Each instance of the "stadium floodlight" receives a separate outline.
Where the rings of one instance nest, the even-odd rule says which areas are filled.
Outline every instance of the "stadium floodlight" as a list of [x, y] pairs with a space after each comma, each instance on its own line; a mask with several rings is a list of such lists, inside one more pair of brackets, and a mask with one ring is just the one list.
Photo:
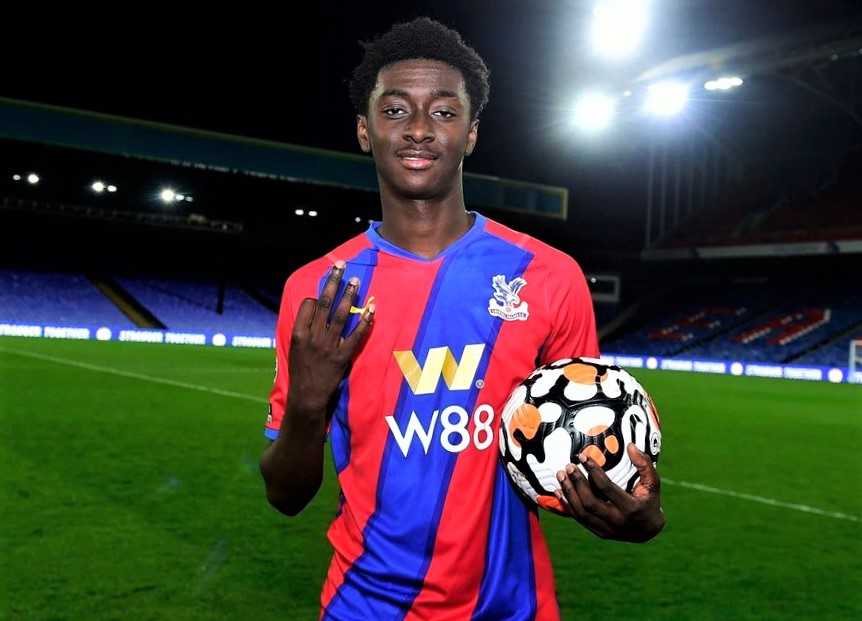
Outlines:
[[40, 180], [40, 178], [37, 174], [33, 173], [29, 173], [27, 177], [27, 180], [29, 184], [34, 185], [38, 184]]
[[683, 110], [688, 100], [689, 88], [686, 84], [679, 82], [669, 81], [656, 83], [649, 86], [645, 103], [644, 108], [647, 113], [663, 117], [668, 117], [676, 115]]
[[14, 181], [20, 181], [22, 178], [23, 177], [19, 174], [14, 174], [12, 178], [13, 178]]
[[594, 49], [599, 55], [612, 59], [618, 59], [631, 55], [638, 46], [646, 29], [648, 19], [647, 0], [601, 0], [594, 9], [591, 30], [591, 38]]
[[303, 216], [305, 213], [306, 212], [302, 209], [295, 209], [294, 213], [298, 216]]
[[744, 82], [739, 76], [728, 76], [727, 77], [723, 77], [713, 80], [708, 81], [704, 84], [704, 88], [709, 91], [722, 90], [729, 90], [741, 86]]
[[117, 186], [113, 185], [108, 185], [107, 188], [106, 188], [109, 193], [113, 193], [117, 192]]
[[101, 181], [96, 181], [91, 184], [91, 188], [94, 192], [99, 193], [103, 193], [106, 189], [106, 185]]
[[311, 217], [316, 217], [318, 214], [319, 213], [315, 210], [310, 210], [307, 214]]
[[176, 199], [176, 194], [173, 189], [167, 188], [161, 190], [159, 195], [161, 200], [167, 204], [173, 203]]
[[588, 93], [583, 95], [576, 101], [574, 109], [574, 121], [577, 127], [585, 131], [598, 131], [604, 129], [609, 125], [615, 114], [616, 108], [616, 101], [612, 98], [606, 95], [599, 93]]

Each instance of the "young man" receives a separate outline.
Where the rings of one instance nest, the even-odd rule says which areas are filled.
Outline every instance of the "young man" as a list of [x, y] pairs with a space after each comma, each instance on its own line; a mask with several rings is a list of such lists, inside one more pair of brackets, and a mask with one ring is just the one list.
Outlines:
[[[350, 91], [357, 109], [357, 135], [361, 149], [374, 155], [384, 217], [365, 232], [292, 274], [285, 285], [277, 329], [277, 372], [265, 434], [273, 441], [260, 460], [270, 504], [289, 516], [301, 512], [322, 484], [325, 438], [329, 438], [341, 491], [341, 507], [327, 535], [335, 551], [322, 592], [322, 619], [339, 620], [559, 619], [549, 554], [534, 510], [518, 496], [498, 462], [499, 413], [511, 389], [539, 364], [566, 357], [599, 355], [590, 295], [580, 268], [570, 256], [464, 208], [461, 165], [477, 144], [478, 116], [488, 97], [488, 72], [482, 60], [454, 31], [426, 18], [397, 26], [367, 47], [364, 59], [354, 73]], [[608, 500], [598, 499], [577, 467], [558, 474], [563, 490], [558, 498], [576, 520], [601, 537], [643, 542], [658, 533], [665, 524], [659, 504], [659, 480], [649, 460], [632, 446], [627, 449], [643, 478], [632, 496], [613, 486], [594, 462], [583, 464]], [[502, 275], [507, 283], [523, 278], [516, 312], [500, 312], [494, 300], [494, 278]]]

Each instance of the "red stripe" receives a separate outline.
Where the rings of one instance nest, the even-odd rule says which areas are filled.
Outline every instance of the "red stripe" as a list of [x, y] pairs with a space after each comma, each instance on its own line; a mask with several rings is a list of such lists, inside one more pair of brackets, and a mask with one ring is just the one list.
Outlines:
[[531, 535], [535, 576], [537, 607], [535, 621], [559, 621], [560, 615], [555, 589], [555, 584], [550, 556], [544, 535], [540, 527], [538, 517], [534, 512], [529, 515]]
[[[472, 412], [469, 427], [471, 445], [458, 456], [441, 517], [431, 561], [421, 590], [404, 621], [469, 619], [477, 603], [484, 569], [488, 539], [493, 536], [489, 531], [495, 471], [499, 453], [498, 437], [502, 409], [513, 387], [532, 371], [536, 349], [530, 354], [528, 343], [535, 342], [529, 322], [504, 321], [496, 340], [484, 379], [485, 383], [476, 400], [476, 405], [489, 404], [494, 408], [493, 435], [490, 447], [478, 451], [472, 441], [475, 427]], [[529, 283], [535, 262], [523, 274]], [[447, 587], [458, 584], [458, 590], [454, 592]], [[519, 349], [522, 355], [518, 357], [510, 354]], [[536, 348], [542, 343], [539, 339], [535, 344]]]
[[369, 341], [354, 361], [349, 381], [348, 421], [351, 429], [350, 463], [340, 472], [339, 482], [346, 499], [341, 513], [330, 526], [328, 537], [334, 552], [321, 596], [321, 603], [324, 610], [343, 583], [345, 574], [364, 550], [362, 533], [369, 518], [375, 510], [378, 479], [385, 445], [389, 432], [383, 418], [392, 412], [381, 412], [380, 404], [396, 404], [403, 377], [392, 354], [395, 350], [408, 350], [412, 348], [441, 261], [422, 263], [406, 261], [380, 252], [367, 296], [375, 296], [377, 310]]

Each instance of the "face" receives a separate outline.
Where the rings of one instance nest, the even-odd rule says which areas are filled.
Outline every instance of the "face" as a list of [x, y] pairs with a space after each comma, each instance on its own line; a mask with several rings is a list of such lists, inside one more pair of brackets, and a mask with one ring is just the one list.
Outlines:
[[362, 150], [373, 155], [383, 189], [409, 199], [430, 199], [447, 196], [453, 189], [460, 186], [463, 158], [471, 153], [476, 143], [478, 121], [471, 122], [469, 100], [461, 72], [444, 62], [418, 59], [395, 62], [379, 71], [377, 83], [369, 99], [367, 116], [359, 115], [357, 121], [357, 136]]

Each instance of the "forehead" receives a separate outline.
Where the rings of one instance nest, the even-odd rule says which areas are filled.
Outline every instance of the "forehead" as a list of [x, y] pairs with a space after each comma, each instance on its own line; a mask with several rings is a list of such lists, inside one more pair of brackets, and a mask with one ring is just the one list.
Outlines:
[[418, 94], [428, 91], [451, 91], [457, 93], [460, 99], [467, 100], [466, 89], [464, 79], [460, 71], [448, 64], [441, 61], [424, 59], [412, 59], [393, 63], [384, 67], [379, 71], [376, 84], [371, 94], [372, 98], [378, 96], [385, 91], [396, 89], [406, 91], [411, 94]]

